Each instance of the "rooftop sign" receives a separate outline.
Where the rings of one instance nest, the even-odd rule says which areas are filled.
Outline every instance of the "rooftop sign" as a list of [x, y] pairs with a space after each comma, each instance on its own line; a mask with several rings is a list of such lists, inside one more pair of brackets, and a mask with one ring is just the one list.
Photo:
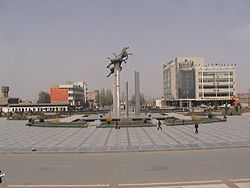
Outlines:
[[185, 60], [184, 62], [179, 62], [179, 68], [187, 68], [194, 67], [194, 61], [189, 61]]

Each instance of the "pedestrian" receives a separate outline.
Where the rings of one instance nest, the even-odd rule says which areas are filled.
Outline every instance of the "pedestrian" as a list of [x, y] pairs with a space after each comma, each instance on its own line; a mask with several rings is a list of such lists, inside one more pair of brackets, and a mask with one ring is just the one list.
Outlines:
[[25, 124], [29, 126], [32, 125], [32, 118], [29, 118], [28, 122], [29, 123]]
[[117, 128], [120, 129], [120, 125], [118, 121], [117, 120], [117, 125], [118, 123]]
[[224, 115], [223, 120], [226, 121], [227, 121], [227, 119], [226, 115]]
[[2, 182], [2, 174], [0, 170], [0, 185]]
[[115, 129], [120, 129], [120, 126], [118, 121], [116, 121], [116, 124]]
[[159, 121], [158, 119], [158, 125], [157, 130], [161, 129], [162, 131], [161, 123], [160, 119]]
[[118, 121], [116, 121], [116, 124], [115, 129], [118, 129]]
[[2, 173], [1, 169], [0, 171], [0, 185], [2, 183], [2, 179], [5, 175], [6, 174]]
[[198, 134], [198, 126], [199, 128], [198, 123], [196, 120], [195, 125], [195, 134]]

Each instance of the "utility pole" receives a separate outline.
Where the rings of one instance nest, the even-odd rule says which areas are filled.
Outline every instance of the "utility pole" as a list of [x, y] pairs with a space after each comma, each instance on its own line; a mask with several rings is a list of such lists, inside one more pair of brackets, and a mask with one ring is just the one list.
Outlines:
[[129, 117], [129, 110], [128, 97], [128, 82], [126, 82], [126, 116]]
[[250, 106], [250, 89], [248, 89], [247, 98], [248, 96], [248, 109]]

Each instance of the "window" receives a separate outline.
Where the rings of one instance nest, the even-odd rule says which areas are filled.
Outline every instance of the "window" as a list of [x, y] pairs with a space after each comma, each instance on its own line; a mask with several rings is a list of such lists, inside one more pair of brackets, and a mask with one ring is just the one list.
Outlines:
[[214, 93], [204, 93], [204, 97], [216, 97], [216, 94]]

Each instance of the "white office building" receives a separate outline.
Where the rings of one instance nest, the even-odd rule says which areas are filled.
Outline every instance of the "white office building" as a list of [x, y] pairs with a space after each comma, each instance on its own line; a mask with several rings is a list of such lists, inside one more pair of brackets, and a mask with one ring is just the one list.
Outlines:
[[205, 57], [178, 57], [163, 66], [163, 90], [164, 98], [168, 104], [182, 105], [186, 105], [213, 104], [232, 103], [236, 94], [236, 76], [235, 65], [229, 65], [216, 63], [210, 64], [205, 64]]

